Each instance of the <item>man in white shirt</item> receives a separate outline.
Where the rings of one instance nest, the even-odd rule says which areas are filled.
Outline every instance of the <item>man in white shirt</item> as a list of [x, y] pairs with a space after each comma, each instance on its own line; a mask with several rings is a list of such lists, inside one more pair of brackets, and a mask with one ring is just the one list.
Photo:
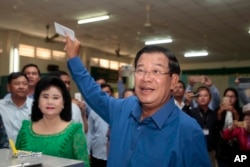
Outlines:
[[176, 86], [173, 90], [172, 95], [174, 96], [174, 100], [177, 107], [178, 106], [182, 111], [182, 107], [183, 108], [185, 104], [184, 102], [185, 88], [186, 90], [185, 85], [185, 83], [183, 81], [179, 80]]
[[5, 128], [9, 139], [11, 139], [15, 142], [18, 132], [21, 127], [23, 119], [24, 120], [29, 120], [30, 118], [31, 113], [32, 99], [27, 96], [28, 94], [28, 79], [27, 77], [24, 73], [20, 72], [12, 72], [8, 77], [7, 89], [10, 94], [10, 96], [6, 97], [5, 98], [0, 100], [0, 114], [2, 117]]
[[36, 64], [28, 64], [24, 66], [21, 71], [22, 72], [27, 76], [29, 81], [28, 82], [28, 96], [31, 98], [33, 98], [33, 96], [36, 85], [41, 78], [41, 74], [40, 70]]
[[[109, 126], [102, 118], [93, 111], [92, 110], [89, 114], [88, 121], [88, 126], [89, 128], [87, 137], [88, 143], [88, 148], [91, 154], [91, 167], [106, 167], [107, 161], [107, 143], [108, 139], [107, 138], [107, 134]], [[112, 87], [108, 84], [101, 84], [102, 91], [107, 93], [109, 96], [113, 96], [113, 91]]]

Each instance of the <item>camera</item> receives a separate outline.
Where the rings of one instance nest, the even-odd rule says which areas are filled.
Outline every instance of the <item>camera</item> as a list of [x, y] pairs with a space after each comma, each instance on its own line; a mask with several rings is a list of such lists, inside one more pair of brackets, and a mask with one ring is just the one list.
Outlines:
[[199, 92], [193, 92], [193, 97], [198, 97], [199, 96]]
[[133, 71], [132, 65], [124, 65], [122, 66], [121, 67], [122, 76], [124, 77], [127, 77], [131, 75], [132, 69]]

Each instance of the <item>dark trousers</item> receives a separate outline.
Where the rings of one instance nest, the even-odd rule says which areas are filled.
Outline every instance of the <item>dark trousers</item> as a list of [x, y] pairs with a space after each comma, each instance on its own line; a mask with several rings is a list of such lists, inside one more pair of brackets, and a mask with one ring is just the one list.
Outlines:
[[90, 166], [93, 167], [106, 167], [107, 165], [107, 161], [106, 160], [98, 159], [92, 156], [91, 157], [91, 161]]
[[218, 167], [230, 167], [230, 163], [227, 161], [222, 160], [218, 159], [217, 158]]

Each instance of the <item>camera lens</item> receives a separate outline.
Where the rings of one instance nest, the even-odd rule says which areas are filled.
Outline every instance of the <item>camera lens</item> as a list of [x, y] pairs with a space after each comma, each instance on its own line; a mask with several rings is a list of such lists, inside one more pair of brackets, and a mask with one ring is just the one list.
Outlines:
[[199, 93], [198, 92], [194, 92], [193, 98], [194, 97], [198, 97], [199, 95]]

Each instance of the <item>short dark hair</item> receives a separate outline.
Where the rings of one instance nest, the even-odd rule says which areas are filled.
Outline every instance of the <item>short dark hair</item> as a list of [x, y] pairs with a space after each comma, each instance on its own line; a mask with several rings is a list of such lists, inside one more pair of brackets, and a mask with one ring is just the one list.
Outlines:
[[133, 88], [128, 88], [124, 90], [122, 94], [122, 97], [124, 97], [125, 93], [128, 92], [133, 92], [135, 95], [135, 89]]
[[211, 100], [212, 97], [211, 93], [208, 87], [206, 86], [200, 86], [197, 88], [197, 92], [201, 91], [202, 90], [206, 90], [209, 94]]
[[181, 83], [185, 91], [186, 87], [185, 83], [181, 80], [179, 80], [178, 83]]
[[35, 67], [37, 70], [40, 77], [41, 75], [41, 73], [39, 67], [35, 64], [29, 63], [31, 64], [28, 64], [24, 66], [23, 67], [21, 71], [21, 72], [25, 73], [23, 72], [27, 69], [25, 68], [31, 67]]
[[57, 77], [48, 76], [43, 78], [37, 83], [34, 93], [34, 99], [32, 107], [31, 120], [35, 122], [39, 120], [43, 117], [43, 115], [39, 107], [38, 108], [39, 103], [39, 99], [41, 92], [47, 89], [52, 86], [55, 86], [60, 89], [62, 94], [64, 103], [64, 107], [61, 112], [60, 115], [61, 119], [68, 122], [72, 119], [71, 102], [71, 97], [69, 92], [67, 89], [65, 84], [61, 79]]
[[9, 74], [7, 78], [8, 85], [9, 84], [10, 84], [12, 80], [16, 79], [22, 76], [24, 76], [28, 82], [28, 77], [22, 72], [13, 72]]
[[62, 75], [66, 75], [69, 76], [69, 74], [68, 73], [64, 71], [58, 70], [59, 71], [54, 71], [50, 73], [49, 72], [49, 76], [53, 76], [58, 77], [60, 78]]
[[114, 92], [112, 87], [110, 87], [112, 86], [106, 83], [105, 83], [100, 85], [101, 89], [106, 88], [104, 87], [108, 87], [110, 90], [113, 96]]
[[140, 57], [143, 53], [150, 53], [159, 52], [164, 54], [169, 60], [169, 65], [168, 63], [170, 71], [168, 71], [172, 74], [176, 74], [180, 75], [180, 66], [177, 59], [173, 53], [169, 50], [163, 47], [155, 45], [148, 45], [150, 46], [146, 46], [139, 51], [136, 55], [134, 63], [134, 66], [136, 69], [138, 61]]

